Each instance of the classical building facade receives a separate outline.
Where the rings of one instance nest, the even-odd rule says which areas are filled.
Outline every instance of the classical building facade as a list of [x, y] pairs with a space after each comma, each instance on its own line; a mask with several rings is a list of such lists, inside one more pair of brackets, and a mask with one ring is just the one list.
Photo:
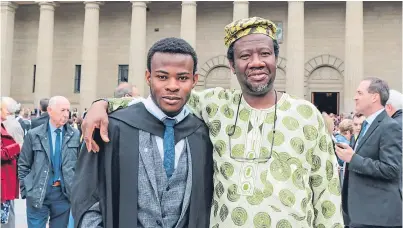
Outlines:
[[224, 26], [234, 20], [251, 16], [263, 17], [273, 21], [279, 26], [280, 52], [277, 71], [276, 88], [312, 101], [322, 110], [332, 112], [349, 112], [354, 110], [353, 99], [357, 85], [365, 76], [375, 76], [385, 79], [392, 88], [402, 91], [402, 2], [361, 2], [357, 1], [337, 2], [306, 2], [302, 1], [278, 2], [249, 2], [245, 1], [207, 2], [184, 1], [180, 2], [151, 2], [134, 1], [126, 2], [1, 2], [2, 31], [1, 36], [1, 94], [11, 96], [24, 105], [32, 107], [42, 98], [60, 94], [69, 98], [73, 106], [82, 110], [90, 105], [93, 100], [102, 97], [111, 97], [114, 89], [120, 81], [127, 80], [136, 85], [145, 97], [150, 93], [144, 79], [147, 51], [155, 41], [165, 37], [182, 37], [193, 46], [198, 54], [200, 79], [197, 89], [216, 87], [233, 88], [239, 87], [235, 77], [229, 70], [225, 47], [223, 42]]

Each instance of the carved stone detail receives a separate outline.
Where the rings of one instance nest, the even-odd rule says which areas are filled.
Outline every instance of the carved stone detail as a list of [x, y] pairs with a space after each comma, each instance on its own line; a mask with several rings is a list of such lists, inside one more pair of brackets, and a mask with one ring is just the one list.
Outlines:
[[343, 76], [344, 72], [344, 61], [337, 57], [329, 54], [322, 54], [324, 55], [317, 56], [305, 63], [305, 80], [307, 81], [313, 72], [318, 69], [322, 67], [329, 67], [334, 69], [340, 73], [340, 76]]

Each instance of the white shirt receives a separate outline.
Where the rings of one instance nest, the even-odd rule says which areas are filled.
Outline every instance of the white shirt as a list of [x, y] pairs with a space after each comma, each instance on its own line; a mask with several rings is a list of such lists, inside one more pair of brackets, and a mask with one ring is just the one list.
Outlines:
[[[150, 96], [146, 99], [142, 98], [134, 98], [133, 101], [128, 104], [129, 106], [135, 104], [139, 102], [143, 102], [147, 111], [153, 115], [157, 118], [162, 121], [169, 117], [156, 105]], [[179, 159], [183, 151], [185, 145], [185, 141], [186, 140], [182, 139], [175, 146], [175, 162], [174, 166], [176, 170]], [[190, 112], [185, 106], [180, 113], [171, 119], [175, 119], [177, 124], [178, 123], [184, 119]], [[163, 138], [156, 136], [154, 136], [156, 140], [159, 152], [160, 152], [161, 158], [163, 162], [164, 159]]]

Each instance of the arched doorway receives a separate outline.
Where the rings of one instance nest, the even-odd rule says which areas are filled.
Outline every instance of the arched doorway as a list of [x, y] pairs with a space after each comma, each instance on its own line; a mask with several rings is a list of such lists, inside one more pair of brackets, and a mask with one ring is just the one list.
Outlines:
[[321, 112], [339, 114], [340, 108], [343, 104], [343, 84], [344, 62], [339, 58], [335, 56], [327, 54], [325, 54], [313, 58], [305, 64], [305, 78], [306, 98], [312, 102]]
[[221, 87], [229, 89], [230, 85], [231, 78], [233, 75], [229, 67], [229, 63], [225, 55], [220, 55], [215, 57], [214, 57], [205, 62], [202, 66], [198, 71], [199, 75], [199, 80], [197, 86], [196, 84], [196, 89], [202, 90], [203, 89], [218, 87]]

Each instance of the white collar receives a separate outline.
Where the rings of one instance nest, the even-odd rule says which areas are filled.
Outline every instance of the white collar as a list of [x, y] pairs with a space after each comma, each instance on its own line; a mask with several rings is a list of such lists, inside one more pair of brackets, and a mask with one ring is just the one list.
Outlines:
[[379, 114], [383, 111], [384, 111], [384, 108], [381, 109], [367, 117], [365, 121], [369, 124], [367, 125], [371, 125], [372, 123]]
[[167, 118], [175, 119], [178, 124], [181, 121], [190, 113], [188, 109], [185, 105], [180, 113], [174, 117], [168, 117], [155, 103], [152, 99], [151, 96], [147, 96], [149, 97], [143, 101], [143, 103], [148, 111], [150, 113], [160, 120], [161, 121], [165, 120]]

